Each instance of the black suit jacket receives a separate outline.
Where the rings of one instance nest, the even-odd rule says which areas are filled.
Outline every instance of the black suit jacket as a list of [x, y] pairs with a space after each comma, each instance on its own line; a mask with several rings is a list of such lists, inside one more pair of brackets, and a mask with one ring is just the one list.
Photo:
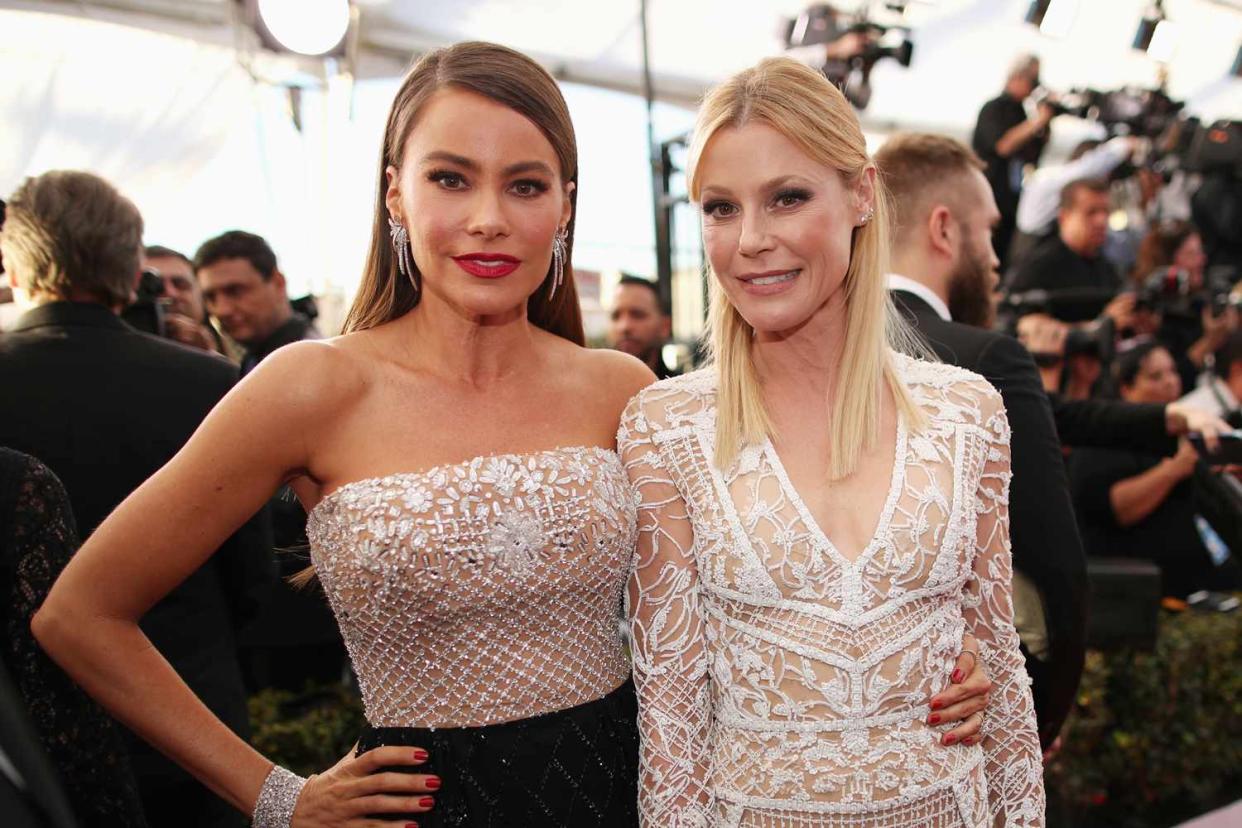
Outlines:
[[910, 292], [896, 291], [892, 294], [899, 309], [943, 361], [979, 373], [1001, 392], [1012, 432], [1011, 445], [1012, 478], [1010, 496], [1011, 540], [1014, 566], [1032, 581], [1042, 596], [1049, 639], [1049, 659], [1045, 662], [1028, 657], [1042, 745], [1049, 746], [1072, 708], [1084, 661], [1087, 599], [1086, 566], [1052, 412], [1032, 357], [1020, 343], [1006, 335], [944, 320], [924, 301]]
[[[136, 331], [102, 306], [58, 301], [28, 311], [0, 340], [0, 444], [32, 455], [49, 467], [64, 483], [83, 539], [126, 497], [178, 452], [213, 406], [237, 381], [237, 369], [226, 360]], [[262, 588], [264, 553], [271, 554], [264, 513], [243, 527], [209, 561], [151, 609], [141, 622], [144, 632], [206, 705], [240, 736], [249, 734], [246, 702], [233, 636], [252, 590]], [[171, 786], [184, 788], [191, 778], [150, 748], [133, 737], [131, 755], [145, 806]], [[215, 808], [215, 796], [202, 808]]]
[[1066, 400], [1057, 395], [1049, 395], [1059, 436], [1066, 446], [1124, 449], [1164, 456], [1174, 454], [1177, 448], [1177, 439], [1167, 433], [1166, 406], [1159, 404], [1143, 404], [1112, 400]]

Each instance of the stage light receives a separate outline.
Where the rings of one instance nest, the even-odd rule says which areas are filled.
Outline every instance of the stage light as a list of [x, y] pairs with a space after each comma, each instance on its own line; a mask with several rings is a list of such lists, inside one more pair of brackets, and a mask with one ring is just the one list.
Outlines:
[[323, 55], [335, 49], [346, 35], [350, 22], [349, 0], [258, 0], [257, 7], [262, 23], [279, 44], [291, 51], [308, 56]]
[[1033, 0], [1026, 14], [1025, 22], [1038, 26], [1042, 34], [1052, 37], [1062, 37], [1068, 33], [1073, 23], [1077, 10], [1077, 0]]

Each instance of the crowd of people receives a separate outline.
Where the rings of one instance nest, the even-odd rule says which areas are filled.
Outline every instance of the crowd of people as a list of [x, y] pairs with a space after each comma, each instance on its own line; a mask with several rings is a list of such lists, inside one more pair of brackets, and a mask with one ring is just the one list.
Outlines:
[[[0, 570], [8, 596], [0, 692], [25, 718], [0, 745], [9, 787], [50, 825], [371, 825], [375, 813], [425, 825], [1043, 825], [1042, 769], [1073, 707], [1086, 649], [1089, 557], [1144, 558], [1157, 566], [1170, 600], [1241, 587], [1242, 491], [1216, 452], [1242, 417], [1242, 346], [1229, 239], [1198, 229], [1194, 182], [1178, 182], [1179, 203], [1147, 169], [1124, 168], [1142, 147], [1130, 136], [1083, 143], [1064, 164], [1038, 166], [1056, 109], [1026, 101], [1039, 84], [1036, 58], [1015, 61], [1000, 97], [983, 105], [971, 145], [938, 134], [893, 134], [871, 160], [849, 104], [822, 76], [788, 58], [764, 61], [711, 91], [701, 108], [689, 176], [713, 279], [706, 368], [666, 365], [672, 319], [653, 281], [625, 274], [609, 300], [608, 350], [585, 350], [571, 263], [578, 157], [567, 111], [552, 79], [526, 57], [490, 44], [462, 44], [424, 56], [401, 85], [385, 135], [375, 225], [366, 271], [343, 336], [323, 339], [307, 306], [291, 304], [276, 254], [262, 237], [236, 229], [206, 241], [191, 255], [144, 242], [142, 216], [111, 184], [88, 172], [47, 172], [9, 195], [0, 251], [21, 317], [0, 335]], [[358, 751], [310, 780], [273, 765], [246, 744], [248, 693], [355, 681], [368, 712]], [[1110, 228], [1119, 187], [1139, 191], [1138, 220]]]

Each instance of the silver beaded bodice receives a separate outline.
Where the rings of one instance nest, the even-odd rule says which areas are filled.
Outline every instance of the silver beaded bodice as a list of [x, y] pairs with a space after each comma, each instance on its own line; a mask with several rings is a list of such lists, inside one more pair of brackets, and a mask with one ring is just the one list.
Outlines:
[[479, 457], [458, 464], [348, 483], [325, 497], [312, 511], [307, 524], [313, 562], [336, 615], [360, 683], [368, 721], [373, 726], [451, 727], [491, 724], [563, 709], [602, 697], [624, 681], [630, 670], [620, 637], [621, 593], [636, 538], [634, 497], [616, 453], [597, 447], [568, 447], [526, 454]]

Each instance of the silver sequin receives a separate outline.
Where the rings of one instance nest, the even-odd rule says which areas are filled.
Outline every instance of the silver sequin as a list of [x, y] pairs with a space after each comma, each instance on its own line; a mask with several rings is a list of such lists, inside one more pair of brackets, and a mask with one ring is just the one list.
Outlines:
[[289, 828], [294, 810], [301, 791], [307, 780], [280, 766], [274, 766], [264, 782], [257, 799], [252, 819], [253, 828]]
[[597, 447], [571, 447], [531, 453], [480, 457], [458, 464], [349, 483], [329, 495], [312, 510], [307, 527], [315, 566], [338, 619], [358, 677], [369, 723], [374, 726], [455, 727], [487, 725], [564, 709], [598, 699], [622, 683], [630, 672], [618, 628], [622, 590], [636, 539], [634, 497], [616, 453]]

